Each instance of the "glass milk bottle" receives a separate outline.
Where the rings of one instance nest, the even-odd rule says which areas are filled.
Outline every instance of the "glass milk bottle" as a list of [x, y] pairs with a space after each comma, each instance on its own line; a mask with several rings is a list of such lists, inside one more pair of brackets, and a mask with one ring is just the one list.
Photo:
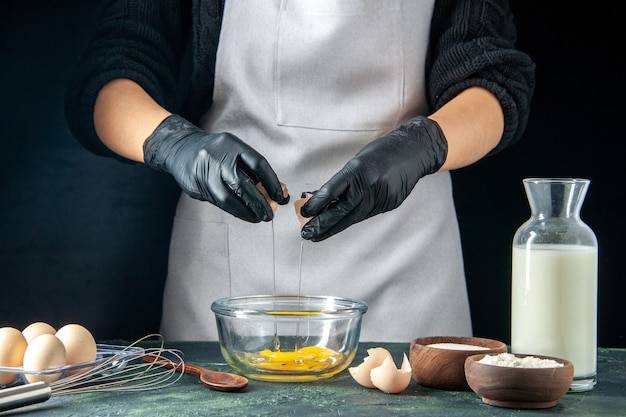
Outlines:
[[574, 380], [570, 388], [571, 392], [592, 390], [596, 382], [597, 330], [597, 240], [593, 231], [580, 218], [580, 212], [590, 181], [586, 179], [562, 178], [526, 178], [523, 183], [531, 210], [531, 217], [515, 232], [512, 250], [511, 349], [512, 353], [544, 355], [567, 359], [574, 364]]

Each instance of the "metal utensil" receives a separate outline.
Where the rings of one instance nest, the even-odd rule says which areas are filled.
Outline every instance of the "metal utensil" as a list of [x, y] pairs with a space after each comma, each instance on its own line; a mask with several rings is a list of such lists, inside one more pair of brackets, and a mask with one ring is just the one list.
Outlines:
[[[210, 370], [199, 366], [191, 365], [184, 363], [178, 363], [174, 361], [168, 361], [162, 365], [170, 369], [174, 369], [182, 373], [186, 373], [199, 376], [200, 381], [213, 390], [222, 391], [235, 391], [244, 388], [248, 385], [248, 379], [242, 376], [230, 373]], [[157, 363], [163, 359], [153, 355], [143, 355], [144, 361]]]
[[[149, 338], [162, 336], [156, 334], [147, 336], [126, 347], [104, 361], [79, 373], [49, 383], [41, 382], [20, 385], [0, 390], [0, 412], [46, 401], [53, 396], [90, 392], [119, 391], [142, 391], [166, 387], [178, 381], [181, 377], [169, 366], [172, 362], [179, 366], [184, 366], [180, 351], [164, 348], [162, 338], [160, 347], [140, 349], [135, 348], [137, 344]], [[156, 359], [150, 363], [136, 361], [146, 354]], [[173, 356], [176, 360], [172, 360], [164, 355]]]

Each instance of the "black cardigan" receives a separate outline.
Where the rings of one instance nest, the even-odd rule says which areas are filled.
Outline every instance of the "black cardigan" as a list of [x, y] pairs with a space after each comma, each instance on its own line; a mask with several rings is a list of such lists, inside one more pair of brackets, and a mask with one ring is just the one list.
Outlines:
[[[138, 83], [161, 105], [173, 113], [179, 113], [195, 124], [208, 109], [212, 101], [216, 52], [219, 39], [224, 0], [116, 0], [107, 2], [102, 8], [90, 42], [80, 57], [78, 65], [67, 89], [65, 99], [65, 111], [68, 124], [73, 134], [84, 147], [96, 154], [124, 160], [105, 147], [96, 134], [93, 122], [93, 111], [97, 94], [104, 84], [116, 78], [128, 78]], [[437, 0], [435, 6], [431, 26], [430, 46], [426, 85], [430, 108], [435, 111], [466, 88], [473, 86], [481, 86], [491, 91], [499, 100], [504, 111], [505, 127], [500, 143], [491, 153], [496, 152], [518, 140], [526, 127], [534, 84], [534, 64], [529, 56], [515, 48], [516, 30], [507, 0]]]

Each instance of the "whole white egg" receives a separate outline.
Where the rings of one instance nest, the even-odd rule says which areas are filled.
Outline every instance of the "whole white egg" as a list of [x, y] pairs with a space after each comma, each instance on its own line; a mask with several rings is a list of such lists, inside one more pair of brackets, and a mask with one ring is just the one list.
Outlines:
[[[65, 347], [67, 364], [79, 364], [89, 362], [95, 360], [97, 356], [97, 347], [95, 339], [89, 330], [85, 327], [79, 324], [72, 323], [63, 326], [56, 332], [56, 337], [62, 341]], [[69, 375], [87, 370], [87, 368], [79, 368], [72, 371], [68, 371], [66, 375]]]
[[50, 334], [54, 335], [56, 333], [56, 329], [51, 325], [45, 322], [35, 322], [30, 324], [22, 330], [22, 333], [26, 339], [28, 343], [36, 337], [43, 334]]
[[57, 380], [62, 376], [61, 372], [56, 373], [28, 373], [31, 371], [41, 371], [59, 368], [66, 365], [66, 352], [65, 347], [62, 341], [54, 335], [48, 334], [43, 334], [34, 338], [28, 345], [24, 353], [23, 367], [25, 372], [24, 376], [29, 383], [41, 381], [46, 382], [52, 382]]
[[[24, 354], [27, 347], [27, 342], [22, 333], [18, 329], [11, 327], [2, 327], [0, 330], [0, 366], [7, 367], [21, 367], [23, 363]], [[6, 385], [14, 381], [19, 377], [19, 373], [5, 372], [0, 372], [0, 385]]]

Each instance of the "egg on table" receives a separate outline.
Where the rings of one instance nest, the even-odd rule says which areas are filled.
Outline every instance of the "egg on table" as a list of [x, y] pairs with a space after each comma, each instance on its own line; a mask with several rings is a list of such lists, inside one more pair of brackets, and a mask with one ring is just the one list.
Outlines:
[[47, 382], [53, 382], [61, 378], [61, 372], [49, 373], [34, 373], [36, 372], [62, 367], [66, 365], [66, 350], [62, 341], [54, 335], [48, 334], [43, 334], [36, 337], [28, 344], [24, 353], [23, 366], [25, 379], [31, 383], [40, 381]]
[[[73, 364], [78, 364], [93, 361], [97, 358], [97, 347], [95, 339], [89, 330], [80, 324], [73, 323], [62, 326], [56, 333], [56, 337], [64, 344], [66, 351], [66, 361], [68, 365]], [[70, 375], [87, 370], [86, 368], [79, 368], [68, 372], [65, 374]]]
[[22, 330], [22, 333], [26, 339], [27, 343], [29, 343], [36, 337], [43, 334], [50, 334], [54, 335], [57, 330], [53, 326], [48, 323], [44, 322], [36, 322], [32, 323]]
[[[0, 330], [0, 366], [7, 367], [21, 367], [23, 363], [24, 354], [27, 347], [27, 342], [21, 331], [12, 327], [2, 327]], [[20, 376], [18, 373], [6, 372], [0, 372], [0, 386], [9, 384], [16, 380]]]

